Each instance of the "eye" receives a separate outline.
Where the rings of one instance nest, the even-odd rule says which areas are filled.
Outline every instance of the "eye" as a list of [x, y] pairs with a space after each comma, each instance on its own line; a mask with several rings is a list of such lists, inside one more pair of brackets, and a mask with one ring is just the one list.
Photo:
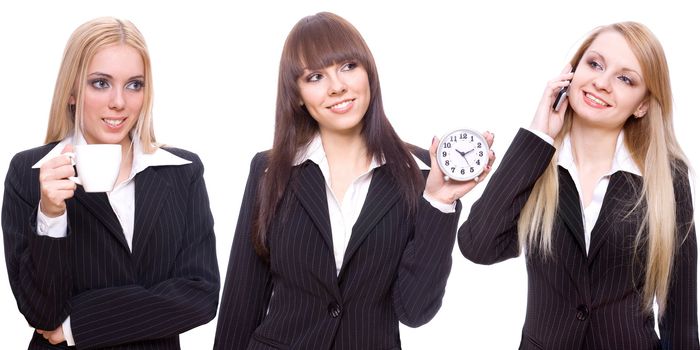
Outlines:
[[357, 63], [353, 62], [347, 62], [342, 66], [340, 70], [343, 71], [349, 71], [355, 69], [358, 65]]
[[629, 77], [624, 75], [622, 75], [618, 77], [619, 80], [628, 85], [634, 85], [634, 81]]
[[126, 86], [127, 89], [131, 90], [138, 91], [142, 89], [144, 85], [144, 82], [140, 80], [136, 80], [129, 82]]
[[105, 89], [110, 87], [110, 84], [104, 79], [103, 79], [99, 78], [101, 79], [95, 79], [91, 81], [90, 80], [90, 85], [95, 88], [98, 89]]
[[306, 76], [306, 81], [309, 82], [316, 82], [322, 79], [323, 77], [321, 74], [317, 73], [312, 73]]
[[601, 64], [594, 60], [590, 60], [588, 63], [590, 67], [596, 70], [603, 70], [603, 66]]

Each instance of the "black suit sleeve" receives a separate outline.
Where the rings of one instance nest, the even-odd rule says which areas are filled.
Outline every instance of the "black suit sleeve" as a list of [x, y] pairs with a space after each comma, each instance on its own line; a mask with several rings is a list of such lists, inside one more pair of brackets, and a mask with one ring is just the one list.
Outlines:
[[218, 321], [214, 349], [246, 349], [254, 331], [264, 318], [272, 289], [269, 266], [254, 250], [251, 238], [252, 232], [252, 224], [255, 214], [254, 210], [259, 183], [264, 173], [266, 166], [265, 153], [259, 153], [253, 158], [242, 202], [231, 250]]
[[687, 168], [683, 166], [679, 170], [674, 178], [674, 192], [676, 197], [677, 235], [679, 248], [676, 252], [667, 302], [667, 308], [659, 323], [659, 328], [661, 335], [662, 346], [663, 350], [680, 349], [700, 349], [698, 336], [697, 301], [697, 247], [696, 234], [693, 219], [693, 207], [690, 188], [687, 173]]
[[89, 290], [72, 297], [71, 324], [76, 344], [80, 349], [99, 348], [151, 339], [157, 339], [175, 335], [205, 323], [214, 318], [218, 302], [219, 276], [216, 254], [213, 221], [203, 175], [203, 167], [199, 159], [195, 155], [191, 165], [181, 166], [190, 169], [173, 188], [187, 192], [186, 213], [166, 213], [162, 215], [183, 215], [187, 217], [179, 253], [172, 267], [172, 277], [147, 288], [137, 284]]
[[54, 238], [38, 235], [36, 229], [36, 214], [38, 209], [39, 185], [30, 185], [38, 183], [38, 170], [31, 168], [33, 159], [26, 153], [15, 155], [11, 163], [6, 177], [2, 213], [2, 225], [6, 263], [11, 287], [19, 309], [31, 326], [39, 329], [54, 330], [68, 317], [71, 288], [69, 265], [69, 238]]
[[473, 204], [468, 218], [461, 226], [458, 233], [458, 244], [463, 255], [473, 262], [481, 264], [493, 264], [519, 255], [520, 251], [518, 239], [517, 226], [521, 211], [528, 199], [534, 185], [549, 164], [555, 152], [555, 148], [531, 132], [520, 128], [504, 157], [498, 169], [494, 172], [481, 197]]
[[440, 309], [452, 263], [451, 255], [454, 247], [457, 225], [461, 208], [461, 202], [457, 202], [456, 212], [447, 214], [442, 212], [435, 208], [421, 196], [419, 200], [415, 223], [415, 231], [413, 239], [409, 241], [403, 253], [398, 269], [398, 275], [393, 288], [393, 303], [399, 320], [406, 325], [412, 327], [418, 327], [430, 321]]

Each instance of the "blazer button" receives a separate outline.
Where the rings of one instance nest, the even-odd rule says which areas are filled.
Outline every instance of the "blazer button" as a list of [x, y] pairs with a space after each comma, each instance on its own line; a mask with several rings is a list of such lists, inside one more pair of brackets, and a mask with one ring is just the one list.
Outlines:
[[589, 314], [589, 311], [587, 306], [582, 304], [577, 307], [576, 319], [580, 321], [584, 321], [588, 318]]
[[340, 316], [341, 312], [341, 306], [336, 303], [330, 303], [328, 306], [328, 310], [329, 314], [332, 318], [336, 318]]

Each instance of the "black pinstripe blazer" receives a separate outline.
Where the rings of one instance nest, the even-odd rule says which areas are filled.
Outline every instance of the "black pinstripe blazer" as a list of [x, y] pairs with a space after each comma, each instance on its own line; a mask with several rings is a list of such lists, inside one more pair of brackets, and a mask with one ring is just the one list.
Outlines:
[[[421, 197], [416, 216], [410, 221], [405, 203], [400, 199], [395, 182], [384, 166], [375, 169], [364, 205], [353, 229], [340, 272], [337, 277], [324, 179], [319, 167], [310, 160], [294, 168], [282, 206], [285, 210], [268, 234], [270, 261], [269, 265], [255, 254], [251, 239], [251, 224], [256, 193], [267, 163], [267, 153], [260, 153], [253, 159], [230, 256], [216, 333], [214, 349], [363, 349], [400, 349], [398, 321], [415, 328], [429, 321], [439, 309], [451, 266], [451, 257], [461, 205], [454, 214], [445, 214], [434, 208]], [[429, 164], [428, 152], [420, 149], [419, 157]]]
[[[67, 200], [68, 234], [65, 238], [42, 237], [36, 234], [36, 215], [40, 194], [38, 176], [40, 170], [30, 168], [56, 145], [50, 144], [17, 154], [12, 160], [6, 177], [2, 215], [5, 254], [10, 284], [20, 310], [32, 328], [55, 330], [70, 314], [73, 333], [78, 349], [180, 349], [178, 334], [210, 321], [215, 315], [218, 300], [219, 278], [212, 218], [203, 177], [203, 167], [196, 154], [173, 148], [167, 150], [193, 163], [179, 166], [150, 167], [135, 176], [135, 219], [132, 252], [128, 248], [121, 226], [104, 193], [87, 193], [79, 186], [73, 198]], [[35, 332], [28, 349], [67, 349], [66, 345], [52, 346]]]
[[[552, 242], [553, 256], [547, 260], [530, 253], [526, 258], [528, 275], [528, 302], [520, 349], [680, 349], [685, 350], [698, 349], [697, 296], [697, 250], [689, 183], [686, 172], [675, 173], [676, 210], [680, 244], [676, 255], [666, 314], [660, 323], [661, 339], [655, 333], [653, 316], [641, 312], [640, 291], [643, 287], [645, 254], [633, 256], [634, 240], [641, 220], [638, 214], [626, 217], [638, 196], [642, 178], [625, 172], [617, 172], [611, 176], [598, 219], [591, 233], [590, 249], [586, 255], [580, 200], [572, 178], [566, 170], [560, 167], [558, 211], [556, 215]], [[492, 264], [518, 255], [517, 220], [534, 184], [552, 159], [555, 148], [530, 132], [521, 128], [479, 200], [473, 205], [468, 219], [459, 229], [459, 246], [464, 256], [476, 263]]]

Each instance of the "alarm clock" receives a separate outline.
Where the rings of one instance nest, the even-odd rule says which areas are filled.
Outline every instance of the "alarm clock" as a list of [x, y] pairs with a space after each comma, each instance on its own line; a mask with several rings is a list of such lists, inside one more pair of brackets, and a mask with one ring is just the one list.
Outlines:
[[489, 147], [485, 138], [478, 132], [468, 129], [459, 129], [448, 133], [441, 138], [437, 151], [437, 161], [441, 170], [445, 176], [445, 180], [452, 179], [458, 181], [468, 181], [474, 179], [478, 182], [478, 176], [483, 172], [489, 161]]

